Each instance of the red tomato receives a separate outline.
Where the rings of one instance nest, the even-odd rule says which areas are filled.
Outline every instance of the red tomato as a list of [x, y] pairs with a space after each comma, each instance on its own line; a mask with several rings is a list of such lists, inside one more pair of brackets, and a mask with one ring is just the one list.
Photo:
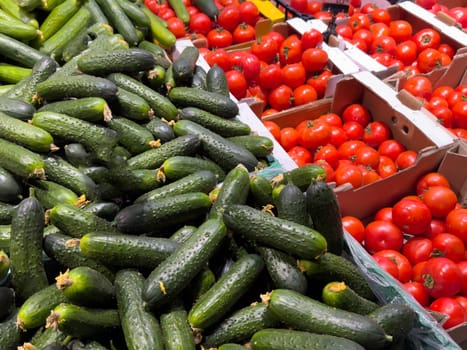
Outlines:
[[456, 296], [453, 298], [463, 307], [466, 312], [467, 312], [467, 297], [460, 295]]
[[448, 10], [448, 14], [456, 20], [464, 29], [467, 28], [467, 7], [456, 6], [454, 7], [453, 7]]
[[358, 12], [349, 17], [348, 21], [348, 25], [352, 28], [353, 32], [357, 31], [357, 30], [362, 28], [369, 29], [371, 23], [370, 18], [368, 15], [360, 12]]
[[414, 165], [417, 159], [418, 155], [418, 153], [412, 150], [407, 150], [402, 152], [398, 155], [398, 156], [395, 161], [395, 163], [398, 169], [401, 170], [405, 169]]
[[[368, 171], [369, 169], [367, 168], [376, 169], [378, 168], [380, 158], [378, 152], [373, 148], [369, 146], [366, 146], [361, 148], [357, 151], [355, 159], [355, 163], [358, 165], [363, 165]], [[368, 176], [372, 175], [374, 174], [370, 174]]]
[[318, 161], [319, 160], [324, 160], [334, 168], [338, 168], [337, 167], [339, 160], [339, 155], [337, 150], [335, 146], [331, 144], [327, 144], [317, 149], [316, 150], [314, 154], [314, 162]]
[[452, 59], [455, 53], [455, 52], [454, 48], [450, 45], [446, 43], [439, 44], [438, 51], [447, 55]]
[[280, 33], [273, 30], [273, 31], [270, 32], [264, 35], [263, 35], [262, 39], [267, 40], [271, 39], [272, 40], [276, 42], [278, 46], [279, 49], [280, 47], [285, 40], [285, 37]]
[[328, 56], [327, 52], [320, 48], [309, 48], [302, 52], [301, 61], [307, 72], [312, 72], [310, 73], [322, 71], [326, 66], [328, 62]]
[[200, 12], [198, 8], [196, 6], [190, 5], [192, 6], [187, 6], [187, 12], [189, 13], [190, 17]]
[[337, 147], [341, 146], [345, 141], [348, 141], [348, 138], [344, 131], [341, 127], [333, 126], [331, 124], [331, 138], [329, 142], [331, 144]]
[[296, 147], [292, 147], [287, 153], [291, 158], [299, 167], [309, 163], [312, 161], [312, 156], [311, 152], [307, 149], [301, 146], [294, 146]]
[[377, 220], [390, 221], [391, 223], [392, 219], [392, 207], [383, 207], [376, 212], [373, 218], [373, 220]]
[[240, 10], [238, 6], [234, 5], [226, 5], [219, 13], [217, 19], [217, 25], [231, 32], [233, 32], [235, 29], [241, 22]]
[[325, 122], [319, 121], [312, 121], [307, 123], [305, 127], [299, 132], [299, 144], [311, 150], [317, 149], [318, 147], [326, 145], [329, 141], [331, 137], [331, 126]]
[[400, 43], [396, 46], [396, 50], [395, 52], [396, 58], [397, 58], [402, 61], [404, 65], [409, 65], [416, 60], [417, 56], [417, 47], [416, 43], [412, 40], [407, 40]]
[[395, 39], [398, 43], [411, 39], [413, 31], [412, 25], [408, 21], [404, 20], [394, 20], [390, 22], [389, 27], [389, 35]]
[[372, 32], [368, 29], [363, 28], [354, 32], [352, 38], [355, 40], [363, 40], [365, 43], [367, 48], [370, 47], [371, 47], [373, 40], [373, 36]]
[[309, 0], [307, 4], [307, 8], [306, 12], [310, 14], [314, 14], [321, 10], [322, 4], [322, 2], [320, 1]]
[[183, 22], [180, 18], [176, 17], [172, 17], [166, 20], [168, 27], [169, 30], [174, 34], [176, 38], [181, 38], [185, 36], [186, 34], [185, 26]]
[[405, 255], [412, 265], [416, 265], [418, 263], [423, 261], [427, 261], [431, 256], [433, 249], [433, 245], [431, 240], [427, 238], [421, 237], [412, 237], [405, 243], [402, 249], [402, 253]]
[[370, 31], [372, 34], [374, 39], [375, 38], [377, 37], [389, 35], [389, 27], [387, 24], [383, 23], [372, 23], [370, 26]]
[[355, 121], [346, 121], [342, 126], [342, 128], [349, 139], [356, 140], [360, 140], [363, 138], [364, 132], [364, 127], [359, 123]]
[[460, 292], [463, 296], [467, 297], [467, 260], [464, 260], [457, 263], [462, 275], [462, 283], [461, 292]]
[[267, 91], [260, 86], [253, 83], [248, 86], [246, 96], [249, 97], [253, 97], [257, 100], [258, 100], [262, 101], [266, 106], [267, 102]]
[[380, 155], [380, 159], [378, 168], [377, 170], [379, 174], [382, 178], [385, 178], [394, 174], [397, 172], [397, 167], [395, 163], [390, 157], [386, 156]]
[[456, 103], [452, 108], [452, 112], [453, 120], [454, 127], [459, 128], [467, 129], [467, 100], [463, 101], [461, 101]]
[[325, 179], [326, 182], [333, 182], [334, 180], [334, 169], [324, 160], [318, 160], [312, 163], [321, 166], [325, 171], [326, 172]]
[[253, 42], [250, 49], [251, 53], [255, 55], [262, 61], [268, 63], [272, 63], [278, 53], [279, 47], [277, 42], [269, 38], [262, 37]]
[[299, 86], [304, 84], [306, 79], [306, 72], [304, 66], [300, 63], [293, 63], [284, 65], [281, 70], [282, 76], [282, 82], [287, 85], [293, 89]]
[[412, 271], [412, 280], [415, 281], [422, 283], [423, 281], [423, 279], [421, 273], [422, 270], [427, 261], [428, 260], [417, 263], [413, 266]]
[[428, 48], [423, 50], [418, 54], [417, 61], [417, 66], [421, 73], [426, 73], [431, 71], [436, 68], [442, 67], [442, 55], [437, 49]]
[[446, 226], [444, 222], [444, 220], [433, 218], [430, 224], [430, 230], [425, 235], [427, 238], [432, 239], [438, 234], [445, 232], [447, 232]]
[[349, 121], [355, 121], [359, 123], [364, 127], [366, 127], [371, 121], [371, 116], [368, 110], [364, 105], [357, 103], [353, 104], [351, 104], [345, 108], [343, 112], [342, 113], [342, 118], [344, 122]]
[[348, 25], [344, 24], [340, 24], [336, 26], [336, 33], [342, 37], [343, 38], [347, 39], [351, 39], [353, 35], [353, 31], [351, 27]]
[[462, 274], [457, 264], [448, 258], [440, 257], [435, 257], [428, 260], [422, 269], [421, 274], [424, 286], [430, 296], [434, 298], [448, 297], [456, 295], [462, 289]]
[[246, 23], [252, 26], [255, 26], [260, 17], [260, 13], [258, 8], [253, 2], [249, 1], [242, 1], [244, 2], [240, 2], [239, 8], [241, 20]]
[[454, 124], [454, 118], [452, 110], [447, 106], [440, 106], [430, 109], [431, 113], [436, 117], [438, 122], [442, 125], [447, 128], [452, 128]]
[[450, 129], [451, 133], [457, 137], [461, 139], [467, 140], [467, 129], [459, 128], [452, 128], [454, 129]]
[[318, 118], [319, 120], [327, 122], [329, 125], [338, 127], [342, 127], [342, 120], [338, 114], [334, 113], [325, 113], [327, 114], [323, 114]]
[[388, 10], [384, 8], [376, 8], [371, 13], [372, 20], [377, 23], [383, 23], [387, 25], [389, 25], [391, 21], [391, 16]]
[[230, 92], [239, 100], [245, 97], [248, 84], [247, 81], [244, 76], [240, 71], [236, 70], [230, 70], [226, 72], [226, 76]]
[[234, 43], [242, 43], [255, 40], [256, 36], [256, 32], [254, 27], [246, 23], [240, 23], [235, 29], [232, 34]]
[[323, 36], [321, 32], [314, 28], [311, 28], [303, 33], [301, 38], [302, 46], [302, 50], [305, 50], [309, 48], [314, 48], [321, 45], [323, 41]]
[[339, 186], [348, 183], [354, 188], [360, 188], [363, 184], [363, 175], [361, 170], [358, 166], [354, 165], [339, 165], [335, 171], [335, 181], [337, 186]]
[[357, 140], [349, 140], [344, 142], [338, 147], [338, 149], [339, 155], [341, 159], [351, 160], [354, 159], [358, 150], [363, 147], [366, 147], [366, 145], [363, 141]]
[[212, 51], [205, 56], [205, 58], [207, 62], [210, 66], [214, 66], [214, 64], [216, 64], [224, 70], [225, 72], [231, 69], [230, 61], [228, 52], [225, 49], [221, 48], [213, 51]]
[[317, 100], [317, 93], [315, 89], [311, 86], [307, 84], [304, 84], [299, 86], [294, 89], [293, 94], [294, 105], [296, 106], [301, 105], [312, 102], [316, 100]]
[[306, 11], [308, 4], [307, 5], [307, 0], [290, 0], [290, 4], [293, 8], [302, 13]]
[[329, 70], [325, 69], [318, 75], [313, 75], [308, 79], [307, 80], [307, 84], [310, 85], [315, 88], [316, 91], [319, 99], [323, 98], [325, 94], [327, 86], [328, 79], [333, 75]]
[[422, 197], [424, 202], [430, 210], [433, 216], [440, 218], [445, 218], [450, 211], [454, 209], [457, 203], [457, 197], [454, 191], [447, 187], [443, 186], [433, 186], [424, 192]]
[[249, 82], [254, 81], [257, 79], [260, 73], [260, 62], [258, 58], [258, 57], [251, 53], [246, 53], [241, 57], [240, 62], [240, 67], [245, 77]]
[[385, 256], [373, 255], [372, 257], [380, 267], [397, 280], [399, 280], [399, 272], [398, 267], [394, 261], [389, 258]]
[[262, 112], [261, 116], [263, 117], [268, 116], [273, 114], [278, 113], [278, 111], [272, 108], [268, 108]]
[[396, 160], [399, 154], [406, 150], [405, 146], [401, 143], [398, 141], [394, 139], [387, 139], [389, 140], [384, 140], [378, 147], [378, 151], [381, 156], [386, 156], [390, 158], [394, 161]]
[[297, 131], [292, 127], [285, 127], [280, 130], [280, 136], [279, 141], [282, 147], [287, 151], [296, 146], [297, 146], [299, 136]]
[[464, 259], [465, 255], [465, 248], [463, 243], [461, 239], [454, 235], [449, 233], [441, 233], [432, 238], [433, 250], [433, 256], [438, 256], [445, 257], [455, 262], [459, 262]]
[[271, 90], [277, 87], [282, 84], [282, 72], [280, 66], [276, 64], [270, 64], [262, 69], [259, 74], [259, 85], [265, 89]]
[[447, 297], [443, 297], [435, 300], [430, 304], [428, 308], [433, 311], [439, 312], [448, 315], [448, 319], [442, 324], [443, 328], [448, 329], [460, 324], [461, 324], [467, 320], [467, 313], [459, 302], [453, 298]]
[[365, 228], [365, 247], [372, 255], [378, 251], [387, 249], [400, 250], [403, 244], [403, 235], [400, 229], [395, 225], [391, 222], [385, 221], [371, 221]]
[[439, 49], [438, 48], [440, 44], [441, 38], [439, 32], [432, 28], [423, 28], [415, 33], [413, 36], [413, 40], [416, 42], [418, 53], [427, 48]]
[[232, 35], [228, 30], [221, 28], [223, 27], [219, 27], [209, 31], [207, 35], [207, 39], [210, 47], [213, 48], [224, 48], [228, 46], [232, 45]]
[[397, 202], [393, 207], [392, 215], [394, 223], [404, 232], [408, 234], [419, 235], [424, 233], [429, 230], [432, 217], [430, 210], [422, 201], [408, 200], [403, 199]]
[[450, 212], [446, 217], [446, 226], [447, 232], [451, 233], [457, 236], [467, 245], [467, 209], [459, 208], [460, 209], [455, 209]]
[[281, 130], [280, 126], [276, 123], [272, 121], [268, 120], [263, 120], [263, 124], [273, 136], [276, 140], [280, 141], [281, 134]]
[[391, 137], [391, 131], [389, 127], [383, 122], [378, 121], [374, 121], [369, 123], [366, 127], [364, 131], [363, 137], [363, 141], [372, 147], [377, 148], [379, 147], [381, 143], [387, 140]]
[[421, 305], [425, 307], [429, 305], [430, 299], [430, 297], [425, 290], [422, 283], [414, 281], [410, 281], [403, 284], [403, 288], [411, 295], [412, 295], [417, 302]]
[[443, 174], [436, 172], [431, 172], [424, 175], [419, 179], [418, 180], [416, 186], [416, 193], [419, 195], [423, 194], [426, 191], [430, 188], [434, 186], [442, 186], [450, 188], [450, 184], [448, 180]]
[[409, 92], [415, 97], [419, 97], [428, 100], [431, 98], [432, 90], [433, 90], [431, 81], [427, 77], [423, 76], [416, 76], [405, 80], [407, 81], [403, 84], [403, 88]]
[[464, 93], [456, 90], [450, 94], [447, 99], [449, 106], [452, 108], [459, 102], [465, 101], [467, 97], [467, 94]]
[[352, 216], [345, 216], [343, 217], [342, 218], [342, 224], [344, 229], [351, 235], [360, 243], [364, 242], [365, 236], [365, 229], [364, 225], [361, 220], [356, 217]]
[[288, 85], [282, 84], [271, 90], [268, 96], [268, 101], [270, 106], [275, 109], [279, 111], [293, 107], [292, 97], [293, 99], [293, 90]]
[[399, 252], [395, 250], [389, 249], [384, 249], [386, 250], [381, 250], [375, 253], [373, 256], [383, 256], [387, 257], [396, 263], [399, 273], [399, 280], [402, 284], [411, 280], [412, 274], [412, 268], [410, 263], [408, 259], [404, 255]]
[[438, 2], [435, 0], [417, 0], [414, 2], [425, 9], [429, 10]]
[[302, 53], [302, 46], [300, 38], [296, 34], [292, 34], [284, 40], [279, 49], [279, 56], [281, 65], [292, 63], [296, 63], [301, 61]]
[[171, 18], [175, 17], [176, 15], [173, 9], [172, 9], [168, 7], [164, 7], [160, 9], [157, 16], [166, 21]]
[[205, 14], [200, 12], [190, 17], [190, 21], [189, 26], [191, 32], [196, 32], [205, 35], [211, 30], [213, 24], [209, 17]]
[[388, 35], [389, 36], [382, 36], [378, 37], [373, 40], [369, 51], [373, 54], [378, 53], [386, 53], [392, 56], [396, 54], [397, 44], [394, 38]]

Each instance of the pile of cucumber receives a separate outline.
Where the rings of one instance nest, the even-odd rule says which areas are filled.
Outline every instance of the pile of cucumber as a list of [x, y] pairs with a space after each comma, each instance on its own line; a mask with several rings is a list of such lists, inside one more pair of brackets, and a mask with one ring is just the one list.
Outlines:
[[[199, 50], [187, 46], [175, 60], [169, 53], [175, 41], [161, 22], [141, 4], [125, 0], [1, 0], [0, 15], [9, 25], [0, 25], [0, 52], [5, 64], [0, 71], [0, 137], [0, 349], [221, 349], [393, 349], [402, 345], [414, 322], [415, 314], [407, 305], [381, 306], [358, 268], [344, 256], [343, 232], [336, 195], [324, 181], [325, 169], [315, 165], [304, 166], [268, 179], [257, 172], [267, 165], [273, 148], [272, 140], [255, 134], [248, 125], [237, 120], [238, 106], [230, 97], [224, 72], [217, 65], [206, 71], [198, 65]], [[2, 80], [2, 72], [9, 72], [8, 80]]]

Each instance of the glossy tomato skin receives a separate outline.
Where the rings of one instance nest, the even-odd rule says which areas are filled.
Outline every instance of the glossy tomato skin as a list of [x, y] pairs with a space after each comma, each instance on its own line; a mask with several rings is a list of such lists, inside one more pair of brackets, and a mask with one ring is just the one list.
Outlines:
[[402, 87], [414, 96], [414, 97], [418, 97], [427, 100], [431, 98], [433, 87], [431, 82], [426, 76], [417, 75], [406, 80], [406, 81]]
[[416, 43], [412, 40], [407, 40], [402, 42], [397, 45], [395, 53], [396, 57], [397, 58], [402, 61], [405, 66], [409, 65], [416, 60], [417, 56], [417, 47]]
[[232, 34], [234, 43], [242, 43], [251, 41], [255, 40], [256, 35], [255, 28], [252, 26], [248, 24], [243, 22], [238, 25], [234, 30]]
[[413, 33], [413, 29], [411, 23], [405, 20], [394, 20], [390, 22], [389, 27], [389, 35], [395, 39], [397, 43], [411, 39]]
[[224, 48], [228, 46], [232, 45], [233, 40], [232, 38], [232, 34], [227, 30], [220, 27], [210, 30], [207, 35], [207, 39], [210, 47], [213, 48]]
[[462, 275], [462, 285], [460, 294], [466, 297], [467, 297], [467, 260], [464, 260], [457, 263]]
[[255, 26], [260, 17], [260, 13], [258, 8], [253, 2], [249, 1], [242, 1], [238, 7], [240, 12], [240, 16], [242, 21], [252, 26]]
[[403, 254], [398, 251], [390, 249], [384, 249], [386, 250], [381, 250], [375, 253], [373, 256], [383, 256], [387, 257], [396, 263], [399, 273], [399, 280], [402, 284], [411, 280], [412, 274], [412, 269], [411, 265], [409, 261]]
[[419, 195], [423, 194], [426, 191], [431, 187], [436, 186], [442, 186], [450, 188], [450, 184], [447, 178], [442, 174], [438, 172], [429, 172], [421, 177], [417, 182], [416, 187], [416, 193]]
[[373, 254], [381, 250], [389, 249], [396, 250], [396, 251], [400, 250], [403, 244], [403, 235], [401, 231], [397, 226], [390, 222], [386, 221], [371, 221], [365, 228], [365, 248], [372, 254]]
[[304, 84], [306, 80], [306, 72], [304, 67], [302, 63], [293, 63], [284, 65], [281, 70], [282, 76], [282, 82], [287, 85], [293, 89], [299, 86]]
[[394, 139], [390, 139], [382, 141], [378, 147], [378, 151], [380, 155], [389, 157], [390, 158], [394, 161], [396, 160], [400, 153], [404, 152], [406, 149], [404, 145], [401, 142]]
[[268, 63], [272, 63], [278, 54], [279, 47], [277, 42], [271, 38], [267, 38], [263, 37], [258, 39], [252, 43], [250, 51], [255, 55], [262, 61]]
[[373, 255], [373, 258], [380, 267], [397, 280], [399, 280], [399, 272], [398, 267], [394, 261], [389, 258], [385, 256]]
[[427, 48], [437, 49], [440, 45], [441, 39], [439, 32], [432, 28], [423, 28], [415, 33], [413, 36], [413, 40], [416, 42], [418, 53]]
[[279, 111], [286, 109], [291, 108], [293, 104], [292, 105], [293, 90], [288, 85], [282, 84], [270, 91], [268, 98], [269, 105], [273, 108]]
[[467, 209], [459, 208], [460, 209], [455, 209], [450, 212], [446, 217], [446, 228], [448, 232], [453, 234], [460, 238], [466, 245], [467, 243]]
[[371, 116], [367, 108], [363, 105], [358, 103], [354, 103], [346, 107], [342, 113], [342, 118], [344, 122], [349, 121], [355, 121], [359, 123], [364, 127], [366, 127], [371, 121]]
[[461, 324], [467, 320], [467, 313], [459, 302], [453, 298], [447, 297], [443, 297], [435, 300], [428, 306], [429, 310], [436, 311], [448, 315], [448, 318], [443, 325], [443, 328], [449, 329], [457, 325]]
[[393, 207], [392, 215], [394, 223], [404, 232], [408, 234], [417, 235], [423, 234], [429, 230], [432, 217], [431, 213], [428, 207], [421, 201], [403, 199], [397, 202]]
[[342, 217], [342, 224], [344, 229], [349, 233], [360, 243], [364, 242], [365, 236], [365, 227], [361, 220], [356, 217], [352, 216], [346, 216]]
[[297, 131], [292, 127], [285, 127], [280, 130], [280, 136], [279, 140], [282, 147], [287, 151], [296, 146], [297, 146], [299, 136]]
[[407, 150], [402, 152], [398, 155], [398, 156], [395, 161], [395, 163], [398, 169], [401, 170], [408, 168], [414, 165], [416, 162], [418, 155], [418, 153], [412, 150]]
[[299, 144], [311, 150], [314, 150], [321, 146], [326, 145], [329, 141], [331, 137], [331, 129], [330, 125], [325, 122], [315, 121], [309, 121], [306, 125], [299, 133]]
[[465, 248], [463, 243], [461, 239], [454, 235], [449, 233], [441, 233], [437, 235], [432, 239], [433, 252], [432, 255], [437, 256], [445, 257], [455, 262], [459, 262], [465, 259]]
[[260, 73], [261, 67], [259, 59], [253, 54], [251, 53], [246, 53], [241, 57], [240, 62], [240, 68], [248, 82], [256, 81]]
[[343, 123], [342, 128], [349, 139], [356, 140], [360, 140], [363, 138], [364, 134], [364, 127], [359, 123], [355, 121], [347, 121]]
[[433, 186], [426, 190], [423, 194], [423, 200], [430, 210], [433, 216], [439, 218], [445, 218], [455, 207], [457, 203], [457, 197], [455, 192], [451, 189], [447, 187], [443, 186]]
[[384, 208], [380, 208], [375, 214], [373, 219], [376, 220], [380, 220], [392, 222], [392, 207], [382, 207]]
[[312, 162], [312, 155], [310, 151], [304, 147], [300, 146], [294, 146], [296, 147], [292, 147], [287, 153], [292, 159], [299, 167]]
[[334, 174], [335, 181], [338, 186], [345, 184], [350, 184], [354, 188], [360, 188], [363, 184], [363, 175], [361, 169], [356, 165], [348, 164], [350, 165], [339, 165], [335, 171], [335, 176]]
[[379, 175], [383, 178], [389, 177], [397, 172], [397, 167], [395, 163], [390, 157], [382, 155], [380, 155], [380, 159], [377, 171], [378, 171]]
[[288, 36], [281, 45], [279, 49], [279, 57], [281, 65], [284, 65], [290, 63], [296, 63], [301, 61], [302, 51], [302, 46], [300, 38], [295, 34], [291, 34], [293, 35]]
[[421, 73], [426, 73], [431, 71], [436, 68], [442, 67], [442, 57], [441, 53], [437, 50], [432, 48], [426, 48], [421, 51], [418, 55], [417, 60], [417, 66]]
[[311, 48], [315, 48], [321, 45], [323, 41], [323, 36], [321, 32], [314, 28], [312, 28], [304, 32], [301, 38], [302, 44], [302, 50], [306, 51], [304, 50]]
[[390, 128], [384, 123], [380, 121], [373, 121], [368, 124], [365, 129], [363, 140], [370, 146], [375, 148], [379, 147], [381, 143], [389, 139], [392, 134]]
[[296, 106], [301, 105], [312, 102], [316, 100], [317, 100], [317, 93], [315, 89], [311, 86], [307, 84], [302, 84], [294, 89], [293, 95], [294, 105]]
[[280, 139], [280, 131], [281, 129], [279, 125], [273, 121], [265, 120], [263, 120], [263, 124], [273, 136], [275, 139], [279, 141]]
[[318, 72], [322, 71], [326, 66], [328, 62], [328, 54], [323, 49], [319, 48], [309, 48], [304, 50], [301, 57], [301, 61], [303, 65], [307, 72], [311, 73]]
[[459, 128], [467, 129], [467, 101], [458, 101], [452, 108], [453, 121], [454, 127]]
[[190, 17], [190, 21], [189, 25], [191, 33], [192, 32], [196, 32], [205, 35], [212, 29], [212, 24], [213, 24], [209, 17], [206, 14], [202, 13], [198, 13]]
[[226, 76], [228, 85], [230, 91], [237, 99], [241, 99], [245, 97], [246, 95], [247, 88], [248, 84], [246, 79], [244, 75], [238, 70], [230, 70], [226, 72]]
[[233, 32], [237, 26], [241, 23], [240, 10], [238, 6], [231, 4], [233, 5], [228, 5], [223, 8], [219, 13], [217, 20], [217, 24], [221, 27], [231, 32]]
[[324, 160], [331, 165], [334, 169], [337, 167], [339, 160], [339, 155], [337, 150], [335, 146], [331, 144], [327, 144], [322, 146], [317, 149], [316, 150], [314, 154], [314, 162], [318, 161], [319, 160]]
[[430, 296], [434, 298], [449, 297], [453, 296], [460, 292], [462, 285], [462, 274], [457, 264], [448, 258], [442, 257], [435, 257], [428, 260], [421, 270], [421, 275], [425, 289]]
[[402, 249], [402, 253], [406, 256], [412, 265], [416, 265], [418, 263], [423, 261], [427, 261], [431, 256], [433, 249], [433, 245], [431, 240], [427, 238], [421, 237], [412, 237], [405, 243]]
[[425, 307], [429, 305], [430, 301], [430, 297], [425, 290], [422, 283], [414, 281], [410, 281], [403, 284], [403, 288], [410, 294], [419, 302], [419, 304]]

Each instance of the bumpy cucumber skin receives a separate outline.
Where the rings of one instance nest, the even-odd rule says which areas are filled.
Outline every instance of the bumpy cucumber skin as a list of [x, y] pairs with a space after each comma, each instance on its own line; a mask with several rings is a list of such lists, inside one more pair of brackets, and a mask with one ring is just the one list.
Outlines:
[[3, 350], [16, 350], [20, 344], [22, 333], [21, 329], [17, 328], [16, 320], [17, 312], [13, 312], [7, 319], [0, 323], [0, 334], [2, 335], [0, 338], [0, 348]]
[[[12, 204], [0, 202], [0, 224], [3, 225], [10, 225], [13, 214], [16, 209], [16, 206]], [[9, 240], [9, 234], [8, 236], [8, 242]]]
[[240, 135], [236, 136], [228, 137], [229, 140], [235, 143], [242, 145], [255, 155], [257, 157], [265, 157], [272, 154], [273, 148], [273, 142], [270, 138], [259, 135], [249, 134], [247, 135]]
[[206, 78], [207, 74], [205, 70], [200, 66], [197, 65], [195, 68], [190, 86], [196, 88], [203, 89], [207, 89], [206, 84]]
[[143, 289], [143, 297], [148, 307], [153, 308], [159, 307], [178, 295], [203, 268], [207, 262], [218, 248], [226, 236], [227, 231], [223, 222], [215, 219], [211, 219], [205, 221], [178, 249], [153, 270], [146, 280]]
[[413, 326], [417, 316], [414, 310], [409, 306], [405, 304], [391, 304], [393, 303], [383, 305], [368, 314], [368, 316], [379, 324], [387, 334], [393, 336], [393, 342], [395, 343], [406, 337]]
[[1, 95], [0, 98], [0, 111], [12, 117], [25, 121], [32, 118], [33, 115], [36, 111], [35, 107], [30, 103], [25, 102], [17, 98], [12, 98]]
[[28, 68], [32, 68], [37, 62], [46, 56], [35, 49], [24, 43], [18, 40], [14, 39], [7, 35], [0, 33], [0, 44], [2, 55]]
[[118, 308], [126, 344], [129, 350], [160, 350], [164, 349], [162, 338], [162, 334], [159, 323], [155, 316], [145, 310], [144, 303], [141, 297], [144, 283], [144, 278], [142, 274], [135, 270], [127, 269], [119, 271], [116, 276], [115, 285]]
[[322, 289], [322, 301], [326, 304], [330, 306], [361, 314], [366, 315], [375, 310], [380, 306], [372, 301], [371, 301], [364, 298], [359, 295], [343, 282], [330, 282]]
[[179, 229], [172, 234], [169, 238], [174, 241], [181, 244], [182, 243], [194, 232], [198, 229], [197, 228], [196, 226], [189, 225], [185, 225]]
[[178, 243], [170, 239], [158, 237], [152, 237], [129, 235], [116, 235], [106, 232], [89, 232], [80, 239], [80, 246], [82, 253], [86, 256], [111, 266], [127, 268], [136, 268], [153, 269], [157, 266], [179, 247]]
[[[3, 286], [0, 286], [0, 301], [2, 308], [0, 311], [0, 322], [2, 322], [11, 314], [12, 314], [16, 307], [15, 302], [16, 303], [14, 290], [11, 288]], [[0, 274], [0, 278], [2, 281], [5, 277], [5, 274], [3, 270], [3, 265], [6, 260], [4, 259], [8, 257], [5, 252], [0, 250], [0, 268], [2, 271]], [[8, 266], [5, 267], [8, 269]]]
[[121, 117], [119, 118], [114, 118], [108, 122], [109, 127], [117, 132], [119, 136], [119, 143], [123, 145], [131, 154], [138, 154], [150, 149], [151, 149], [151, 144], [154, 140], [153, 134], [143, 126], [131, 120], [126, 118]]
[[114, 104], [112, 108], [118, 115], [137, 121], [142, 121], [149, 120], [149, 118], [153, 116], [153, 111], [148, 103], [145, 99], [138, 95], [134, 93], [118, 87], [117, 100]]
[[[305, 196], [301, 190], [295, 185], [291, 184], [287, 184], [281, 188], [280, 192], [277, 197], [275, 201], [278, 217], [298, 223], [307, 226], [311, 226], [310, 218], [307, 211], [306, 200]], [[320, 233], [320, 231], [316, 228]]]
[[[29, 342], [34, 345], [37, 349], [41, 349], [42, 350], [46, 349], [54, 344], [59, 344], [61, 347], [65, 342], [67, 335], [60, 331], [49, 328], [43, 329], [45, 328], [39, 328], [33, 336]], [[54, 308], [52, 306], [51, 310]]]
[[172, 67], [175, 81], [178, 86], [188, 85], [192, 80], [197, 60], [199, 56], [199, 49], [193, 46], [189, 46], [185, 47], [178, 57], [173, 61], [173, 65]]
[[310, 259], [315, 259], [322, 255], [326, 250], [326, 242], [323, 236], [318, 232], [306, 226], [294, 223], [288, 220], [278, 218], [246, 205], [228, 205], [225, 209], [223, 215], [223, 219], [227, 226], [235, 232], [243, 235], [248, 239], [255, 241], [259, 244], [263, 244], [286, 252], [297, 257], [307, 257]]
[[173, 307], [160, 315], [160, 321], [164, 342], [165, 350], [176, 350], [178, 349], [195, 350], [196, 346], [194, 336], [187, 319], [187, 311], [182, 307]]
[[273, 179], [276, 185], [281, 184], [285, 184], [290, 183], [294, 184], [299, 187], [302, 191], [306, 191], [312, 181], [322, 180], [326, 178], [326, 173], [324, 169], [320, 166], [315, 164], [308, 164], [303, 166], [302, 166], [283, 173], [278, 175], [279, 176]]
[[41, 204], [44, 208], [49, 209], [56, 205], [60, 204], [64, 204], [75, 205], [78, 201], [78, 196], [74, 192], [67, 188], [61, 185], [51, 181], [43, 180], [39, 180], [32, 188], [35, 197], [39, 200]]
[[224, 71], [219, 65], [215, 64], [208, 70], [206, 77], [206, 86], [208, 91], [219, 93], [225, 96], [229, 96], [229, 91], [227, 79]]
[[78, 99], [58, 101], [46, 104], [39, 108], [38, 112], [50, 111], [68, 115], [80, 119], [93, 122], [98, 122], [106, 119], [106, 115], [109, 116], [110, 111], [106, 101], [102, 98], [98, 97], [86, 97]]
[[231, 343], [224, 343], [226, 344], [222, 344], [218, 349], [219, 350], [242, 350], [246, 349], [246, 347], [239, 344]]
[[160, 140], [161, 144], [169, 141], [175, 138], [175, 135], [172, 127], [167, 123], [158, 118], [154, 118], [150, 121], [144, 126], [152, 133], [156, 140]]
[[251, 197], [255, 206], [261, 208], [267, 205], [273, 205], [273, 200], [272, 194], [273, 188], [271, 182], [265, 177], [257, 174], [253, 174], [250, 178], [250, 191]]
[[162, 171], [166, 178], [173, 180], [178, 180], [194, 173], [201, 170], [205, 171], [209, 171], [215, 174], [216, 179], [220, 182], [224, 180], [226, 174], [224, 170], [214, 162], [208, 159], [196, 157], [188, 156], [175, 156], [167, 159], [162, 165], [159, 169]]

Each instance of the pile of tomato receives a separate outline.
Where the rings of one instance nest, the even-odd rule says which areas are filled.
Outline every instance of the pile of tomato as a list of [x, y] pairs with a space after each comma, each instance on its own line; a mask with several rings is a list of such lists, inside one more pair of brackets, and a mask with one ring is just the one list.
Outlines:
[[362, 244], [380, 266], [401, 283], [405, 290], [409, 293], [424, 307], [430, 310], [447, 314], [450, 318], [442, 325], [447, 329], [467, 321], [467, 209], [462, 207], [447, 178], [439, 172], [431, 172], [422, 176], [417, 182], [413, 194], [400, 199], [392, 206], [379, 209], [366, 225], [356, 217], [346, 216], [342, 218], [343, 226], [356, 240]]
[[446, 6], [438, 3], [437, 0], [416, 0], [415, 3], [424, 8], [435, 14], [439, 12], [443, 12], [451, 17], [456, 20], [460, 27], [467, 30], [467, 6], [454, 6], [449, 8]]
[[327, 113], [315, 119], [304, 120], [294, 127], [287, 127], [281, 128], [273, 120], [263, 120], [264, 124], [298, 166], [313, 163], [321, 165], [327, 172], [326, 181], [334, 182], [338, 185], [349, 183], [355, 188], [360, 187], [390, 176], [397, 172], [413, 165], [417, 159], [417, 151], [409, 150], [400, 142], [392, 137], [391, 129], [383, 122], [374, 120], [366, 107], [358, 103], [354, 103], [347, 106], [340, 115], [333, 113]]

